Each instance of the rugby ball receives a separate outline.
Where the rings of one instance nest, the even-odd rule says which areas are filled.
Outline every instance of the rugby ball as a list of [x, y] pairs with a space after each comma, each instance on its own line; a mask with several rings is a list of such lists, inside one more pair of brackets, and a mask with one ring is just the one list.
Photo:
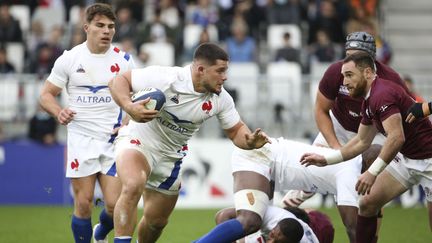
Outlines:
[[161, 110], [165, 104], [166, 100], [164, 93], [160, 90], [156, 88], [146, 88], [136, 92], [131, 98], [133, 102], [138, 102], [136, 101], [144, 100], [150, 97], [150, 101], [149, 102], [145, 104], [146, 109], [151, 110]]

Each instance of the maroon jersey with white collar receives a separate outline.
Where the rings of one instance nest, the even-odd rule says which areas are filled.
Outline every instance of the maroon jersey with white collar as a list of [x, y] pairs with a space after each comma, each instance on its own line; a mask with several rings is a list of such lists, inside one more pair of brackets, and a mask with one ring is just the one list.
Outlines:
[[[364, 99], [355, 99], [349, 96], [349, 93], [347, 89], [343, 84], [343, 80], [344, 78], [341, 72], [343, 61], [338, 61], [338, 62], [331, 64], [320, 81], [319, 88], [320, 91], [327, 99], [335, 101], [335, 102], [331, 110], [333, 114], [345, 130], [357, 133], [361, 118], [361, 106]], [[390, 80], [401, 86], [406, 90], [408, 90], [406, 86], [398, 74], [394, 70], [378, 61], [375, 61], [376, 68], [378, 77]]]
[[380, 132], [386, 135], [383, 127], [382, 122], [392, 115], [397, 113], [401, 114], [405, 138], [405, 142], [400, 151], [402, 154], [411, 159], [425, 159], [432, 158], [432, 122], [427, 118], [417, 119], [412, 123], [406, 123], [405, 120], [408, 110], [415, 102], [413, 98], [400, 86], [391, 81], [379, 78], [376, 78], [373, 82], [368, 97], [363, 101], [362, 112], [362, 118], [361, 123], [365, 125], [375, 125]]

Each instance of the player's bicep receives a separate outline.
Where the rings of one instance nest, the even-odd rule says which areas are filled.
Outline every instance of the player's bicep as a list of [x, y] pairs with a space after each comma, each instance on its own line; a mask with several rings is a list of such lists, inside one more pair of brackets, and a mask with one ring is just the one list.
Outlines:
[[46, 80], [41, 90], [41, 96], [45, 96], [47, 95], [54, 96], [54, 97], [59, 95], [61, 93], [62, 89], [62, 88], [54, 84], [48, 80]]

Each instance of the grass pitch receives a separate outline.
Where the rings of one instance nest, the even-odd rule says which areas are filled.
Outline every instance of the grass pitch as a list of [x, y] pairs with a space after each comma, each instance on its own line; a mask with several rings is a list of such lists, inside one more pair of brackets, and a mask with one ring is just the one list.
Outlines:
[[[72, 207], [28, 206], [0, 206], [0, 242], [23, 242], [36, 243], [57, 242], [66, 243], [73, 242], [73, 238], [70, 230], [70, 221], [72, 213]], [[429, 229], [427, 208], [416, 208], [404, 209], [396, 207], [387, 207], [384, 211], [384, 217], [379, 240], [380, 243], [428, 243], [432, 242], [432, 234]], [[214, 227], [214, 214], [219, 210], [186, 210], [176, 209], [171, 217], [170, 222], [158, 242], [165, 243], [186, 243], [198, 238]], [[335, 208], [321, 210], [329, 215], [333, 222], [335, 229], [335, 243], [344, 243], [348, 241], [345, 231], [338, 214]], [[93, 224], [96, 223], [101, 208], [99, 207], [94, 211], [93, 218]], [[110, 242], [112, 242], [112, 233], [110, 233]]]

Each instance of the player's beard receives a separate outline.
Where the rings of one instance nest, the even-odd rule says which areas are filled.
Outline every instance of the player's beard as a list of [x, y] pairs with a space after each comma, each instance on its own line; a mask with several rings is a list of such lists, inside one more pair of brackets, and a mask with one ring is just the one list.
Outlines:
[[[209, 83], [205, 82], [204, 82], [203, 86], [209, 93], [213, 93], [219, 95], [221, 92], [221, 90], [218, 90], [210, 85]], [[222, 87], [221, 88], [222, 90]]]
[[362, 77], [360, 82], [359, 82], [357, 87], [353, 88], [351, 93], [350, 94], [351, 97], [354, 98], [361, 98], [365, 96], [367, 91], [366, 92], [367, 80], [363, 77]]

